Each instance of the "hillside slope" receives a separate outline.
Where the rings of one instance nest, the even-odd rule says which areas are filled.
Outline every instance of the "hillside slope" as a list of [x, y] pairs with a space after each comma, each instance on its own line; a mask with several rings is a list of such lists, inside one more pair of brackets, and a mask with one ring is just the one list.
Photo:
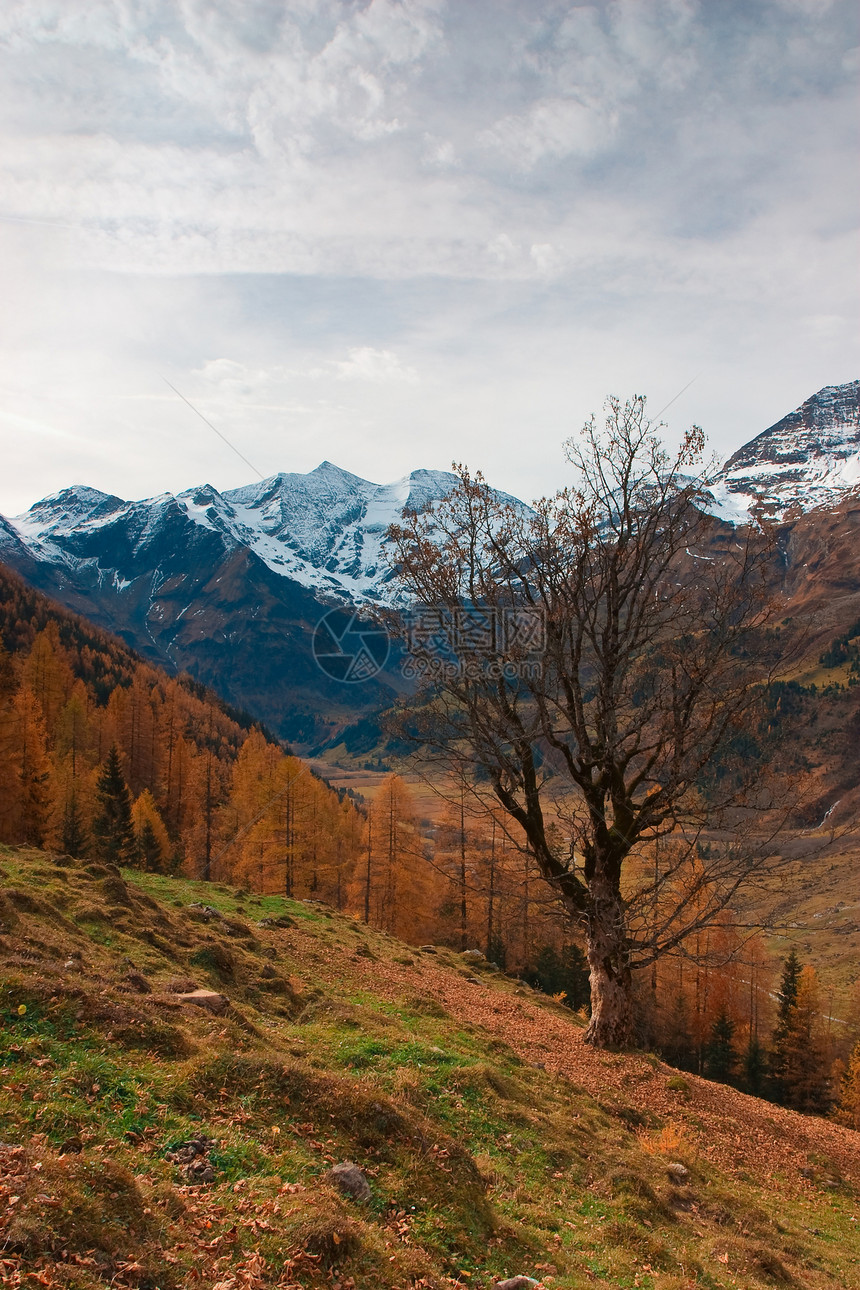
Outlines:
[[[59, 1287], [282, 1287], [489, 1287], [500, 1275], [528, 1274], [562, 1290], [597, 1285], [674, 1290], [691, 1287], [860, 1286], [857, 1190], [860, 1183], [860, 1136], [676, 1072], [651, 1057], [601, 1054], [584, 1049], [577, 1017], [474, 959], [435, 947], [416, 951], [321, 906], [109, 868], [25, 849], [1, 848], [0, 934], [0, 1173], [4, 1282]], [[354, 1160], [367, 1175], [371, 1198], [360, 1202], [340, 1194], [326, 1177], [330, 1165]], [[217, 1015], [180, 998], [194, 987], [223, 996]]]

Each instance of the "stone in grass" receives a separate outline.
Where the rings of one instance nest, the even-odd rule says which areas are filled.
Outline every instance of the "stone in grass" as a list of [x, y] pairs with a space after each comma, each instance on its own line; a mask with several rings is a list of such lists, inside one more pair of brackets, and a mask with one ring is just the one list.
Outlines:
[[229, 1000], [226, 996], [214, 991], [203, 989], [196, 989], [185, 993], [179, 993], [177, 997], [181, 1003], [190, 1004], [202, 1008], [218, 1015], [225, 1013], [229, 1006]]
[[677, 1185], [682, 1185], [686, 1183], [689, 1177], [689, 1172], [685, 1166], [679, 1162], [670, 1162], [667, 1166], [667, 1174], [671, 1182]]
[[183, 1165], [188, 1165], [197, 1160], [206, 1157], [211, 1150], [217, 1146], [217, 1140], [201, 1135], [201, 1136], [178, 1143], [167, 1153], [165, 1158], [172, 1163]]
[[216, 1177], [215, 1171], [211, 1164], [206, 1160], [201, 1158], [188, 1165], [183, 1172], [186, 1179], [190, 1184], [201, 1183], [210, 1183], [215, 1181]]
[[188, 1184], [210, 1183], [215, 1181], [216, 1173], [208, 1158], [208, 1154], [217, 1144], [216, 1140], [202, 1135], [178, 1144], [166, 1154], [166, 1159], [172, 1163], [182, 1166], [182, 1176]]
[[329, 1182], [343, 1194], [358, 1202], [368, 1202], [371, 1197], [371, 1191], [365, 1175], [361, 1169], [351, 1161], [344, 1161], [334, 1165], [329, 1171], [326, 1177]]
[[532, 1290], [532, 1288], [538, 1286], [539, 1282], [532, 1278], [524, 1275], [519, 1275], [508, 1279], [494, 1283], [492, 1290]]

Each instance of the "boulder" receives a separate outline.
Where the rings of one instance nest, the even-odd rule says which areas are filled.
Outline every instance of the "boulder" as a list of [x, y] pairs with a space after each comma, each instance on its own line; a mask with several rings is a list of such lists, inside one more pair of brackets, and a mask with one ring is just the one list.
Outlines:
[[524, 1275], [519, 1275], [508, 1279], [494, 1283], [491, 1290], [532, 1290], [532, 1288], [538, 1286], [539, 1282], [532, 1278]]
[[178, 994], [178, 998], [181, 1003], [191, 1004], [209, 1011], [217, 1015], [223, 1014], [229, 1007], [229, 999], [217, 992], [205, 989], [196, 989], [191, 991]]
[[327, 1180], [343, 1194], [358, 1202], [365, 1202], [371, 1199], [371, 1191], [364, 1172], [351, 1161], [343, 1161], [333, 1166], [326, 1176]]
[[687, 1181], [689, 1177], [689, 1172], [685, 1166], [679, 1162], [670, 1162], [667, 1167], [667, 1174], [671, 1182], [677, 1185], [684, 1185]]

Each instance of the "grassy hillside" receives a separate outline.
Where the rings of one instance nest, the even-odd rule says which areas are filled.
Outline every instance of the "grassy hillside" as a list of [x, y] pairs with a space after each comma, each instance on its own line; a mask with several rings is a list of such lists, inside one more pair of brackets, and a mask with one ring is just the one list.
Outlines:
[[[444, 949], [412, 950], [325, 907], [0, 847], [0, 1217], [4, 1284], [57, 1287], [250, 1288], [488, 1287], [501, 1275], [527, 1274], [558, 1289], [599, 1285], [676, 1290], [692, 1287], [860, 1287], [860, 1136], [673, 1071], [652, 1057], [598, 1054], [583, 1048], [578, 1018], [482, 963]], [[332, 1163], [354, 1160], [367, 1175], [371, 1199], [357, 1202], [339, 1193], [326, 1177]], [[216, 1015], [177, 997], [195, 986], [223, 994], [226, 1011]]]

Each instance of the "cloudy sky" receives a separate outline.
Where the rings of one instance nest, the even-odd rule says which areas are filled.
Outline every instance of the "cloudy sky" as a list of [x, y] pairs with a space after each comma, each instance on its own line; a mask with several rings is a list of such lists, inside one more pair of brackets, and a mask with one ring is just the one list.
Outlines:
[[0, 329], [0, 510], [13, 515], [43, 495], [77, 481], [133, 498], [207, 482], [224, 489], [255, 475], [168, 386], [169, 381], [234, 444], [260, 474], [310, 469], [326, 458], [378, 482], [463, 459], [506, 490], [530, 498], [564, 481], [561, 443], [609, 394], [645, 393], [654, 414], [689, 385], [664, 413], [671, 434], [696, 421], [724, 455], [821, 388], [859, 376], [856, 294], [858, 16], [851, 0], [617, 0], [593, 4], [535, 0], [5, 0], [0, 11], [0, 239], [4, 282]]

